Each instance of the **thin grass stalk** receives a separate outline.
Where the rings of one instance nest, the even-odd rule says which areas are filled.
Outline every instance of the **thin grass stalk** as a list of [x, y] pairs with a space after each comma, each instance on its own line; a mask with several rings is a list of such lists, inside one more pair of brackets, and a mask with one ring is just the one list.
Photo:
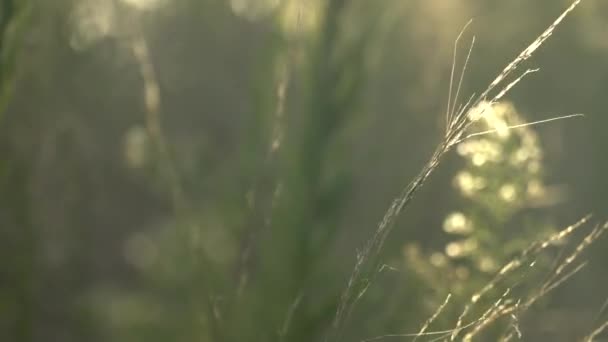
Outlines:
[[[585, 262], [580, 263], [568, 271], [564, 271], [575, 262], [586, 249], [599, 239], [604, 232], [608, 229], [608, 223], [601, 226], [597, 225], [591, 232], [586, 235], [576, 248], [574, 252], [562, 261], [535, 293], [531, 295], [524, 301], [519, 300], [512, 305], [501, 306], [499, 310], [494, 310], [490, 316], [482, 320], [469, 332], [464, 336], [463, 341], [469, 341], [480, 333], [486, 328], [501, 318], [509, 315], [513, 315], [520, 311], [525, 311], [540, 299], [572, 277], [588, 264]], [[546, 246], [546, 241], [539, 246]], [[513, 335], [510, 332], [506, 337]], [[541, 248], [536, 251], [541, 251]]]
[[595, 329], [587, 336], [584, 339], [583, 337], [583, 342], [593, 342], [597, 336], [604, 332], [606, 330], [608, 330], [608, 319], [607, 321], [600, 325]]
[[[359, 300], [363, 296], [370, 284], [378, 274], [380, 269], [379, 255], [387, 237], [394, 228], [398, 217], [415, 196], [418, 191], [437, 167], [444, 156], [460, 139], [473, 122], [466, 115], [469, 109], [486, 100], [492, 91], [497, 87], [526, 60], [530, 58], [537, 49], [551, 36], [555, 29], [563, 20], [566, 16], [574, 10], [581, 0], [575, 0], [554, 22], [509, 64], [503, 70], [478, 97], [470, 106], [463, 106], [459, 113], [448, 115], [453, 121], [446, 124], [450, 127], [442, 141], [438, 145], [430, 159], [411, 183], [402, 190], [400, 195], [391, 203], [371, 238], [357, 256], [355, 266], [340, 300], [328, 337], [340, 341], [341, 333], [346, 321]], [[498, 94], [492, 97], [490, 103], [494, 103], [507, 93], [514, 85], [513, 83], [502, 87]]]
[[[197, 251], [196, 241], [190, 237], [201, 228], [189, 221], [188, 217], [191, 212], [192, 204], [183, 190], [183, 182], [162, 127], [161, 102], [160, 86], [159, 86], [154, 65], [150, 57], [149, 48], [142, 29], [138, 26], [132, 37], [131, 48], [133, 55], [138, 64], [143, 83], [143, 92], [145, 111], [144, 121], [147, 132], [155, 148], [160, 168], [171, 194], [171, 202], [178, 228], [179, 243], [185, 242], [191, 264], [189, 266], [191, 271], [210, 270], [210, 263], [203, 254]], [[202, 313], [206, 318], [210, 328], [210, 333], [215, 341], [223, 341], [218, 314], [209, 286], [201, 279], [196, 279], [196, 298], [190, 302], [197, 315]]]
[[[285, 139], [286, 123], [286, 110], [289, 86], [296, 70], [296, 60], [300, 47], [299, 38], [284, 37], [284, 51], [277, 56], [278, 69], [274, 91], [275, 100], [271, 121], [271, 135], [266, 147], [266, 154], [262, 165], [263, 173], [267, 173], [276, 165]], [[265, 198], [260, 193], [260, 179], [256, 179], [245, 196], [250, 199], [247, 204], [249, 211], [253, 217], [247, 227], [239, 249], [235, 274], [237, 281], [236, 296], [240, 298], [246, 286], [250, 275], [250, 265], [255, 242], [255, 236], [261, 227], [268, 228], [272, 223], [272, 213], [276, 207], [279, 200], [280, 191], [284, 180], [276, 176], [271, 182], [270, 208], [268, 212], [260, 214], [260, 204]], [[301, 0], [298, 4], [298, 16], [294, 36], [299, 37], [302, 32], [301, 14], [303, 4]]]
[[543, 240], [534, 242], [518, 256], [514, 258], [502, 267], [494, 277], [483, 287], [471, 296], [463, 311], [459, 316], [455, 327], [450, 337], [450, 341], [455, 341], [458, 335], [463, 328], [462, 324], [465, 318], [476, 304], [500, 283], [505, 278], [528, 263], [530, 259], [555, 243], [564, 239], [572, 234], [584, 225], [590, 219], [590, 214], [572, 225], [567, 227]]
[[444, 301], [438, 308], [432, 316], [427, 320], [413, 340], [413, 342], [414, 342], [425, 333], [428, 328], [436, 319], [443, 311], [449, 302], [450, 298], [451, 298], [451, 294], [448, 294], [448, 295]]

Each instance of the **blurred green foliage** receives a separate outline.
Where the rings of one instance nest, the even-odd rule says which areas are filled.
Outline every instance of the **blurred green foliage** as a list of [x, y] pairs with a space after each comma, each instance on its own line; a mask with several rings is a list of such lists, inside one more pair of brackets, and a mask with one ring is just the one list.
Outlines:
[[[457, 146], [456, 152], [464, 161], [461, 170], [457, 171], [453, 179], [453, 188], [466, 199], [463, 208], [449, 213], [443, 223], [443, 231], [450, 237], [442, 251], [423, 252], [418, 243], [411, 243], [405, 247], [404, 267], [410, 268], [423, 282], [425, 287], [431, 290], [426, 302], [438, 308], [440, 299], [452, 294], [465, 301], [489, 283], [500, 269], [529, 245], [531, 241], [538, 241], [555, 233], [555, 229], [543, 221], [542, 213], [525, 212], [532, 209], [538, 211], [559, 201], [558, 194], [553, 193], [543, 182], [543, 152], [536, 134], [530, 126], [514, 130], [507, 128], [523, 124], [521, 116], [510, 102], [503, 102], [492, 105], [482, 103], [468, 114], [476, 121], [472, 130], [472, 135]], [[452, 315], [445, 314], [442, 319], [448, 323], [457, 321], [460, 312], [459, 307], [464, 307], [465, 302], [461, 302]], [[552, 261], [539, 258], [537, 267], [547, 267]], [[484, 309], [480, 307], [478, 315], [482, 315]], [[482, 111], [482, 116], [475, 118]]]
[[0, 71], [0, 82], [1, 86], [0, 97], [0, 109], [4, 109], [8, 98], [11, 92], [15, 67], [16, 56], [19, 49], [19, 44], [22, 40], [24, 31], [27, 24], [27, 19], [29, 11], [29, 2], [26, 0], [6, 0], [1, 3], [0, 16], [0, 61], [2, 64]]
[[[2, 1], [0, 46], [3, 118], [0, 130], [0, 276], [0, 341], [324, 341], [357, 254], [400, 187], [416, 174], [444, 132], [443, 114], [454, 38], [470, 17], [476, 17], [472, 29], [478, 37], [462, 91], [465, 95], [482, 87], [563, 9], [552, 1], [512, 2], [313, 0], [58, 0]], [[380, 256], [387, 264], [345, 322], [342, 340], [357, 340], [389, 333], [415, 333], [451, 292], [457, 298], [435, 324], [439, 327], [453, 327], [466, 302], [509, 260], [529, 244], [591, 210], [605, 216], [607, 156], [604, 151], [607, 69], [604, 64], [608, 50], [602, 40], [605, 29], [604, 4], [586, 4], [563, 24], [533, 62], [544, 69], [536, 78], [525, 81], [491, 112], [497, 115], [478, 121], [472, 130], [498, 129], [496, 133], [473, 137], [461, 143], [403, 216]], [[522, 327], [531, 340], [569, 341], [588, 332], [598, 299], [606, 297], [605, 251], [599, 248], [590, 253], [590, 271], [576, 277], [541, 308], [550, 319], [527, 317]], [[586, 119], [515, 130], [504, 127], [577, 111], [586, 112]], [[539, 264], [550, 265], [555, 255], [549, 252]]]

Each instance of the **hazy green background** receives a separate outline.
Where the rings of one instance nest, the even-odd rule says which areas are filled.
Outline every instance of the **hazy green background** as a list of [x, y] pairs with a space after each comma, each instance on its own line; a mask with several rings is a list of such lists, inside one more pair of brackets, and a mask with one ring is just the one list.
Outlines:
[[[321, 255], [298, 255], [324, 269], [300, 280], [298, 263], [284, 265], [285, 273], [271, 274], [281, 282], [312, 283], [310, 295], [331, 298], [345, 285], [358, 249], [366, 242], [392, 200], [423, 165], [442, 136], [453, 41], [469, 18], [474, 20], [462, 44], [463, 55], [473, 34], [477, 38], [463, 87], [464, 98], [482, 89], [570, 3], [566, 1], [346, 0], [328, 53], [313, 46], [326, 1], [298, 0], [281, 1], [173, 0], [138, 2], [134, 0], [32, 0], [11, 2], [27, 5], [19, 33], [5, 34], [19, 43], [2, 49], [16, 52], [13, 65], [3, 56], [2, 72], [12, 72], [3, 85], [11, 90], [0, 125], [0, 341], [207, 341], [206, 327], [180, 322], [153, 333], [139, 320], [152, 311], [165, 322], [182, 311], [180, 293], [193, 293], [206, 287], [223, 289], [231, 272], [205, 273], [186, 260], [192, 256], [166, 257], [183, 247], [165, 248], [146, 237], [177, 225], [170, 183], [162, 173], [164, 159], [155, 160], [146, 143], [144, 89], [139, 63], [132, 54], [133, 41], [145, 40], [159, 87], [163, 131], [188, 204], [181, 221], [197, 222], [203, 255], [221, 271], [235, 261], [246, 226], [263, 225], [271, 205], [276, 176], [287, 185], [288, 200], [274, 218], [287, 225], [332, 227], [335, 233]], [[545, 207], [521, 209], [504, 227], [506, 231], [533, 216], [555, 227], [564, 227], [591, 211], [600, 220], [608, 218], [608, 2], [585, 0], [528, 63], [541, 69], [507, 95], [527, 122], [570, 113], [585, 113], [585, 118], [535, 126], [544, 154], [545, 183], [560, 191], [559, 201]], [[529, 341], [571, 340], [589, 330], [593, 316], [608, 295], [608, 245], [604, 238], [585, 258], [592, 262], [529, 318]], [[448, 212], [468, 206], [451, 184], [462, 163], [455, 154], [447, 158], [402, 217], [384, 250], [387, 262], [400, 259], [405, 244], [419, 241], [423, 247], [441, 249], [446, 239], [440, 228]], [[360, 338], [418, 327], [429, 315], [416, 309], [416, 288], [406, 273], [377, 290], [389, 297], [394, 288], [410, 289], [387, 325], [350, 325], [348, 335]], [[277, 159], [267, 152], [273, 129], [277, 87], [286, 82], [286, 98], [278, 132], [284, 135]], [[332, 73], [307, 69], [306, 63], [338, 69], [347, 95], [336, 103], [324, 104], [326, 92], [340, 91]], [[281, 292], [259, 280], [253, 306], [280, 304]], [[259, 243], [261, 258], [287, 258], [291, 247], [278, 239]], [[147, 269], [150, 264], [165, 259], [171, 282]], [[251, 210], [246, 198], [253, 187], [264, 202]], [[150, 310], [139, 297], [147, 295], [165, 303]], [[369, 316], [382, 316], [386, 306], [371, 305]], [[245, 337], [235, 334], [233, 339], [266, 341], [263, 335]], [[308, 187], [319, 184], [321, 195]]]

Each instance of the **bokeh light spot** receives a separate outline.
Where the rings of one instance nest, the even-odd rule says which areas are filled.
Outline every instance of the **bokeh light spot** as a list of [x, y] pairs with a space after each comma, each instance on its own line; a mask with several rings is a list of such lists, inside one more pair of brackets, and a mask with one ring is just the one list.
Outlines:
[[72, 11], [71, 16], [71, 22], [72, 30], [70, 38], [70, 46], [75, 50], [83, 50], [102, 39], [112, 35], [116, 27], [114, 8], [111, 2], [103, 1], [80, 1]]
[[137, 9], [142, 10], [146, 10], [155, 9], [167, 2], [167, 0], [123, 0], [121, 1]]
[[256, 20], [261, 18], [270, 14], [277, 8], [280, 3], [280, 0], [230, 0], [230, 3], [233, 13], [238, 16], [246, 18], [252, 20]]

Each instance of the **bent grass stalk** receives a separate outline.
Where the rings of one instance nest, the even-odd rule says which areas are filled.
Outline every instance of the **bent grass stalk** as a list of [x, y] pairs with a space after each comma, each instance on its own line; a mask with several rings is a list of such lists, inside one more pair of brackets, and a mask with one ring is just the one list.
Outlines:
[[[511, 274], [525, 265], [533, 268], [535, 261], [528, 262], [550, 247], [570, 236], [590, 221], [588, 216], [569, 226], [543, 240], [534, 242], [517, 257], [503, 266], [494, 278], [485, 286], [471, 297], [470, 301], [459, 316], [455, 327], [447, 330], [425, 331], [444, 309], [451, 297], [450, 295], [426, 322], [422, 329], [417, 333], [387, 334], [362, 340], [362, 342], [378, 341], [390, 338], [400, 338], [411, 337], [415, 340], [420, 337], [439, 336], [431, 341], [445, 340], [455, 341], [463, 331], [468, 330], [461, 340], [469, 341], [502, 318], [509, 317], [512, 321], [507, 332], [501, 337], [501, 341], [508, 341], [516, 335], [521, 337], [522, 333], [518, 325], [518, 314], [528, 309], [541, 298], [562, 284], [587, 265], [584, 261], [566, 271], [575, 261], [579, 259], [582, 253], [604, 233], [608, 230], [608, 222], [601, 226], [597, 225], [585, 236], [570, 255], [558, 262], [544, 282], [526, 298], [510, 298], [514, 288], [520, 284], [521, 280], [507, 287], [497, 299], [477, 318], [465, 324], [464, 323], [466, 317], [477, 303], [501, 282], [507, 275]], [[594, 329], [583, 341], [588, 341], [608, 328], [608, 321]], [[604, 311], [606, 304], [600, 309], [600, 314]]]
[[[355, 265], [346, 287], [341, 296], [331, 328], [326, 340], [331, 337], [338, 342], [341, 338], [342, 330], [355, 305], [365, 293], [370, 284], [378, 274], [380, 269], [379, 255], [387, 237], [394, 228], [397, 219], [404, 209], [410, 202], [420, 188], [437, 167], [444, 156], [455, 145], [460, 142], [463, 135], [473, 122], [467, 116], [468, 110], [475, 107], [483, 101], [493, 104], [501, 98], [520, 81], [523, 77], [532, 72], [530, 69], [526, 71], [514, 81], [502, 87], [494, 96], [490, 96], [493, 90], [500, 86], [506, 78], [519, 68], [522, 63], [530, 58], [534, 53], [553, 33], [556, 27], [580, 4], [581, 0], [575, 0], [556, 20], [509, 64], [499, 74], [481, 94], [474, 101], [469, 100], [456, 114], [448, 106], [446, 117], [450, 122], [446, 123], [447, 128], [445, 136], [438, 145], [431, 157], [411, 183], [406, 186], [388, 208], [374, 233], [357, 256]], [[450, 84], [450, 101], [453, 78], [452, 72]], [[465, 62], [465, 69], [469, 57]]]

